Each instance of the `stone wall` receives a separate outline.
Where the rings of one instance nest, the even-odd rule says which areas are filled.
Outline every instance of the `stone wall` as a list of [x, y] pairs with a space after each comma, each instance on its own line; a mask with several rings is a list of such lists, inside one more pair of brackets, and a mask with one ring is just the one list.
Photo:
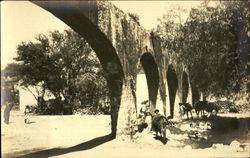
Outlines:
[[[169, 107], [175, 108], [173, 115], [178, 114], [178, 102], [181, 101], [182, 93], [182, 77], [184, 69], [184, 66], [176, 60], [176, 54], [169, 54], [161, 45], [160, 38], [156, 35], [147, 31], [136, 22], [128, 15], [108, 1], [65, 1], [61, 2], [47, 1], [35, 1], [34, 3], [40, 6], [50, 12], [70, 26], [74, 30], [84, 37], [88, 42], [96, 53], [106, 73], [107, 82], [111, 92], [111, 116], [112, 132], [114, 136], [118, 133], [118, 135], [129, 135], [131, 138], [135, 132], [136, 116], [136, 105], [136, 95], [137, 75], [141, 67], [143, 67], [146, 74], [149, 93], [149, 99], [151, 106], [151, 113], [156, 108], [162, 108], [164, 114], [167, 115], [170, 111]], [[177, 78], [174, 89], [176, 88], [177, 93], [169, 92], [169, 85], [167, 81], [169, 65], [172, 65], [174, 74]], [[169, 101], [171, 97], [172, 102]]]

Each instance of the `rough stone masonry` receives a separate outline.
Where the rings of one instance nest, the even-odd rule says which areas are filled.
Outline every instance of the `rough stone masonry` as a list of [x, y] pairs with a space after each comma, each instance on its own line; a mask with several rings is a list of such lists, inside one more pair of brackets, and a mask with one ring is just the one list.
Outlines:
[[170, 53], [161, 46], [160, 38], [156, 35], [147, 31], [128, 15], [108, 1], [96, 1], [32, 1], [37, 5], [51, 13], [61, 20], [86, 39], [98, 57], [103, 68], [106, 73], [106, 77], [110, 91], [111, 109], [111, 129], [113, 137], [124, 135], [132, 136], [135, 132], [136, 116], [136, 91], [137, 75], [141, 68], [142, 68], [146, 76], [149, 95], [150, 110], [153, 112], [156, 106], [162, 108], [164, 114], [174, 116], [178, 115], [178, 102], [186, 101], [192, 103], [192, 94], [188, 71], [185, 65], [176, 61], [176, 54]]

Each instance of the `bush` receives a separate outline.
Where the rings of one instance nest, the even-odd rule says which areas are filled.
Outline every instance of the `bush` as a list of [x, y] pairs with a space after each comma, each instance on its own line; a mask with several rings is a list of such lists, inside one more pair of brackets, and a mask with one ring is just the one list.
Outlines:
[[250, 111], [250, 108], [248, 104], [241, 104], [237, 105], [230, 101], [216, 101], [218, 102], [214, 102], [221, 108], [220, 112], [224, 113], [233, 112], [231, 113], [245, 112]]
[[99, 115], [103, 114], [106, 115], [110, 115], [110, 108], [106, 106], [90, 106], [86, 107], [78, 108], [74, 109], [74, 114], [85, 115], [83, 114], [92, 115]]
[[70, 105], [62, 101], [60, 101], [55, 99], [51, 99], [49, 100], [44, 102], [42, 106], [39, 106], [34, 109], [33, 112], [37, 114], [44, 115], [67, 115], [78, 114], [82, 115], [86, 114], [91, 115], [98, 115], [102, 114], [106, 115], [110, 115], [110, 106], [102, 105], [84, 106], [76, 104], [70, 104]]
[[60, 115], [64, 114], [63, 102], [62, 102], [57, 99], [49, 99], [49, 100], [44, 102], [42, 106], [38, 106], [34, 112], [37, 114], [44, 115]]

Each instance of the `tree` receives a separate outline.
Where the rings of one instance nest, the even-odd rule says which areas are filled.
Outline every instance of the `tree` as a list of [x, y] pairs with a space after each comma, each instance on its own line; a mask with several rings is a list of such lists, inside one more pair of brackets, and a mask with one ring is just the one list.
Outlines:
[[[55, 31], [51, 32], [47, 35], [41, 34], [36, 37], [36, 42], [21, 43], [17, 49], [18, 56], [16, 59], [20, 65], [18, 75], [22, 85], [27, 87], [30, 86], [39, 86], [43, 93], [41, 97], [44, 96], [45, 91], [48, 91], [54, 95], [58, 107], [56, 108], [59, 112], [63, 110], [63, 104], [72, 107], [76, 100], [83, 100], [83, 96], [94, 96], [89, 93], [97, 89], [92, 88], [100, 83], [97, 82], [100, 82], [104, 84], [100, 63], [92, 50], [85, 40], [79, 35], [71, 30], [66, 30], [63, 32]], [[91, 78], [92, 85], [85, 82], [89, 82], [88, 78]], [[94, 80], [91, 76], [95, 76]], [[90, 89], [87, 92], [86, 89]]]
[[178, 6], [178, 7], [171, 9], [168, 13], [164, 14], [163, 18], [159, 19], [158, 20], [160, 24], [158, 25], [157, 26], [156, 30], [153, 30], [153, 31], [158, 33], [161, 37], [163, 41], [163, 47], [167, 48], [169, 53], [173, 54], [172, 53], [180, 51], [181, 45], [182, 47], [182, 42], [179, 37], [181, 37], [182, 31], [181, 33], [180, 29], [184, 24], [185, 21], [184, 16], [187, 12], [188, 11], [184, 9]]
[[[242, 67], [246, 66], [246, 61], [241, 67], [242, 60], [241, 56], [249, 51], [249, 38], [247, 30], [249, 30], [249, 7], [249, 2], [231, 2], [228, 4], [223, 2], [214, 7], [208, 6], [209, 3], [205, 2], [198, 8], [194, 8], [190, 11], [189, 16], [183, 25], [181, 23], [177, 26], [173, 24], [173, 20], [168, 20], [162, 23], [160, 32], [164, 35], [170, 32], [169, 30], [175, 30], [170, 34], [171, 38], [168, 36], [162, 36], [166, 47], [172, 52], [177, 53], [177, 58], [180, 62], [184, 62], [189, 68], [191, 81], [192, 86], [196, 86], [201, 92], [216, 96], [228, 96], [233, 93], [239, 92], [241, 87], [242, 79], [246, 72]], [[168, 28], [172, 26], [174, 28]]]

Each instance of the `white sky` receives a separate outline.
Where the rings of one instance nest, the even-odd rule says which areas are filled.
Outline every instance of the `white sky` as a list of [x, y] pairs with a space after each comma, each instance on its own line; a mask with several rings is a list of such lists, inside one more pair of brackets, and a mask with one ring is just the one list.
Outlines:
[[[34, 40], [34, 37], [40, 33], [48, 33], [49, 30], [54, 30], [56, 29], [61, 31], [69, 27], [61, 21], [48, 12], [30, 2], [26, 1], [1, 1], [1, 65], [1, 69], [5, 67], [8, 64], [13, 62], [13, 59], [16, 55], [16, 51], [17, 45], [24, 41], [30, 41]], [[145, 28], [150, 29], [156, 27], [157, 23], [157, 18], [161, 18], [163, 14], [172, 8], [178, 6], [178, 5], [188, 10], [192, 7], [198, 6], [202, 1], [114, 1], [113, 3], [119, 8], [125, 12], [129, 12], [136, 13], [139, 15], [141, 25]]]

